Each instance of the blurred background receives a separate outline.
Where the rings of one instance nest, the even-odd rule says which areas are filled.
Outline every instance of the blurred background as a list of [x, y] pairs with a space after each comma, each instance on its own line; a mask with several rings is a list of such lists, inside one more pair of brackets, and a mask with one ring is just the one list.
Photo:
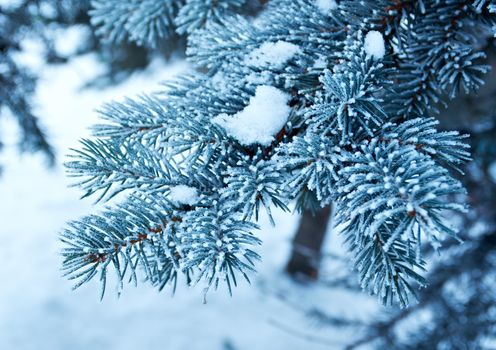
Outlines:
[[[81, 194], [64, 175], [63, 163], [70, 147], [77, 147], [78, 139], [89, 136], [89, 127], [98, 121], [97, 109], [105, 102], [163, 90], [161, 83], [191, 69], [184, 57], [184, 38], [174, 36], [158, 48], [148, 49], [132, 44], [109, 44], [97, 37], [88, 17], [89, 0], [0, 0], [0, 258], [0, 349], [169, 349], [173, 350], [300, 349], [496, 349], [496, 84], [496, 73], [488, 74], [485, 87], [476, 95], [464, 95], [441, 110], [442, 127], [469, 133], [474, 159], [459, 176], [468, 189], [471, 208], [468, 214], [452, 219], [461, 229], [462, 245], [455, 241], [445, 241], [441, 258], [426, 247], [429, 263], [429, 288], [419, 291], [419, 302], [404, 310], [384, 307], [361, 291], [342, 248], [338, 230], [331, 230], [332, 208], [319, 209], [315, 215], [305, 211], [302, 217], [281, 211], [275, 214], [276, 226], [270, 226], [268, 218], [262, 218], [259, 236], [264, 242], [259, 252], [263, 259], [251, 285], [241, 284], [230, 298], [224, 289], [210, 293], [205, 305], [199, 289], [179, 288], [173, 297], [169, 291], [160, 293], [146, 284], [126, 289], [120, 298], [110, 291], [100, 302], [97, 280], [73, 292], [71, 282], [61, 278], [58, 234], [67, 221], [95, 211], [92, 200], [78, 200]], [[491, 41], [486, 46], [489, 64], [496, 66], [495, 42]]]

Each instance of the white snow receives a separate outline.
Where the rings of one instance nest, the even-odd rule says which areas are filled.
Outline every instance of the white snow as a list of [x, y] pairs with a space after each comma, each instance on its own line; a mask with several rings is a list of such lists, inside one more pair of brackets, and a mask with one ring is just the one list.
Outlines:
[[330, 11], [336, 9], [338, 5], [337, 4], [335, 0], [316, 0], [316, 1], [315, 5], [318, 7], [321, 12], [327, 15]]
[[248, 105], [243, 110], [232, 116], [225, 114], [219, 115], [212, 121], [225, 129], [228, 134], [244, 145], [261, 144], [259, 145], [268, 146], [274, 140], [274, 136], [280, 131], [287, 122], [291, 109], [287, 104], [290, 98], [290, 95], [272, 86], [261, 85], [256, 88], [256, 93], [250, 100]]
[[178, 204], [188, 205], [192, 205], [198, 202], [199, 198], [198, 194], [198, 190], [196, 188], [184, 185], [178, 185], [170, 188], [170, 197], [172, 201]]
[[53, 32], [54, 39], [54, 45], [56, 52], [63, 56], [68, 57], [76, 53], [90, 36], [91, 34], [90, 30], [86, 26], [78, 25], [74, 25], [64, 29], [58, 29]]
[[261, 72], [252, 72], [245, 77], [246, 81], [248, 84], [259, 85], [264, 85], [269, 84], [272, 79], [271, 75], [269, 71], [263, 71]]
[[313, 68], [320, 69], [324, 69], [326, 68], [328, 63], [326, 58], [320, 55], [319, 56], [314, 62]]
[[382, 59], [385, 54], [385, 45], [383, 36], [380, 32], [376, 31], [371, 31], [366, 34], [364, 43], [364, 47], [366, 52], [368, 56], [371, 56], [376, 59]]
[[246, 57], [245, 62], [246, 64], [258, 67], [271, 67], [280, 68], [284, 66], [284, 64], [297, 54], [301, 53], [301, 49], [296, 45], [283, 41], [278, 41], [276, 42], [265, 42], [258, 48], [254, 50]]

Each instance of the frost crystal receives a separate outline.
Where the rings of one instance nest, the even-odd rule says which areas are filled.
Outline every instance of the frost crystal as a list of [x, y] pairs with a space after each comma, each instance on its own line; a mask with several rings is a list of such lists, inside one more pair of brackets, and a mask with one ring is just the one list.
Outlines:
[[245, 63], [253, 66], [262, 67], [268, 67], [266, 66], [276, 67], [280, 68], [289, 60], [295, 55], [301, 52], [300, 48], [296, 45], [287, 42], [281, 41], [275, 42], [267, 42], [263, 43], [260, 47], [252, 51], [245, 60]]
[[171, 187], [170, 192], [170, 199], [178, 204], [187, 205], [191, 205], [195, 204], [198, 200], [198, 192], [196, 188], [183, 185], [179, 185], [177, 186]]
[[218, 115], [213, 122], [223, 127], [228, 134], [244, 145], [258, 144], [268, 146], [274, 139], [274, 135], [281, 130], [286, 123], [291, 109], [287, 104], [290, 98], [289, 94], [283, 92], [275, 87], [262, 85], [257, 87], [255, 95], [250, 100], [249, 104], [243, 110], [232, 116], [225, 114]]
[[380, 59], [384, 57], [385, 53], [385, 48], [384, 39], [381, 33], [377, 31], [369, 31], [365, 37], [365, 43], [364, 41], [365, 50], [368, 56], [371, 56], [376, 59]]
[[335, 0], [316, 0], [316, 1], [315, 5], [319, 8], [321, 12], [327, 15], [330, 11], [336, 8], [337, 8], [337, 4]]
[[229, 90], [227, 81], [228, 81], [227, 77], [222, 72], [218, 72], [212, 77], [211, 81], [212, 85], [220, 91], [224, 93], [225, 93]]
[[325, 57], [321, 56], [319, 56], [314, 62], [313, 68], [319, 69], [323, 69], [327, 67], [327, 59]]

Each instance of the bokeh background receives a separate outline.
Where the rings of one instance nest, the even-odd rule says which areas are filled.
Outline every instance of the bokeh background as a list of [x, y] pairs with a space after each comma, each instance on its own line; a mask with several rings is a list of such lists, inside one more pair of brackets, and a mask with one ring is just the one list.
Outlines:
[[[339, 232], [328, 230], [323, 244], [318, 278], [306, 281], [292, 279], [286, 270], [292, 251], [292, 241], [301, 219], [294, 213], [275, 212], [276, 227], [263, 216], [259, 236], [264, 241], [259, 251], [263, 259], [251, 284], [241, 283], [231, 298], [225, 290], [210, 292], [205, 304], [200, 288], [179, 287], [174, 296], [168, 291], [160, 293], [147, 284], [126, 288], [120, 298], [110, 289], [101, 302], [97, 280], [73, 292], [71, 282], [61, 277], [58, 235], [66, 222], [97, 210], [91, 199], [79, 200], [81, 194], [64, 174], [63, 162], [71, 147], [77, 147], [79, 138], [90, 136], [89, 127], [98, 121], [98, 109], [103, 103], [166, 89], [160, 84], [192, 69], [184, 57], [184, 44], [181, 38], [151, 51], [131, 44], [114, 46], [100, 42], [89, 22], [87, 1], [50, 1], [0, 0], [0, 71], [7, 58], [37, 81], [32, 90], [26, 89], [26, 98], [53, 148], [54, 163], [43, 153], [22, 152], [22, 130], [13, 112], [0, 103], [1, 174], [0, 181], [0, 349], [38, 350], [89, 349], [209, 350], [262, 349], [343, 349], [347, 347], [402, 349], [496, 349], [496, 271], [496, 240], [494, 230], [496, 171], [495, 97], [496, 81], [494, 73], [488, 75], [486, 87], [477, 95], [464, 95], [441, 113], [442, 127], [471, 132], [474, 158], [464, 179], [469, 191], [471, 210], [466, 216], [452, 219], [461, 227], [465, 245], [450, 241], [441, 259], [431, 252], [431, 288], [421, 293], [419, 303], [407, 310], [387, 309], [361, 291], [342, 248]], [[490, 62], [494, 62], [494, 44], [490, 42], [487, 48]], [[23, 18], [18, 10], [25, 6], [34, 17]]]

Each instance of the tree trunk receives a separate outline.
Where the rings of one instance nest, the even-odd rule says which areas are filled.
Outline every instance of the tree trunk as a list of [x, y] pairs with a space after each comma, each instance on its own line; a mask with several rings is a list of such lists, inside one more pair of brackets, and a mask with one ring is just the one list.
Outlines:
[[311, 210], [304, 209], [298, 230], [293, 240], [291, 257], [286, 267], [287, 273], [296, 278], [306, 280], [315, 280], [318, 276], [321, 257], [321, 250], [324, 240], [332, 210], [330, 205], [323, 208], [319, 208], [314, 214]]

